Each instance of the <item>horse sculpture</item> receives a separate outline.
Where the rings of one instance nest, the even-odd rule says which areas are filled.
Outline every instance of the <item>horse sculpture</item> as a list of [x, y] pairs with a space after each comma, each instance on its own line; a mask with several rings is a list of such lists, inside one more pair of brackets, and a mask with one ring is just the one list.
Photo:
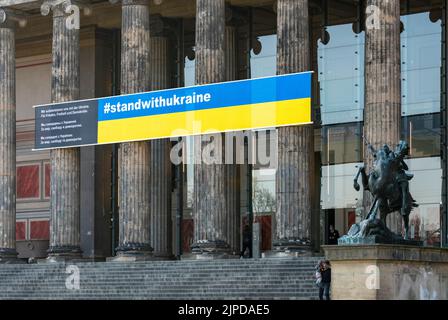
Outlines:
[[[405, 172], [408, 168], [403, 158], [409, 154], [409, 145], [404, 141], [400, 141], [393, 152], [386, 144], [380, 150], [375, 150], [371, 144], [367, 145], [374, 158], [373, 167], [367, 176], [365, 166], [360, 166], [354, 180], [354, 188], [359, 192], [360, 186], [358, 183], [358, 179], [361, 174], [363, 189], [370, 192], [373, 197], [373, 202], [368, 214], [363, 224], [359, 224], [349, 231], [349, 235], [355, 235], [363, 237], [377, 233], [379, 227], [387, 230], [382, 230], [382, 235], [387, 235], [387, 237], [395, 237], [394, 233], [387, 229], [386, 222], [387, 215], [398, 210], [403, 218], [405, 231], [404, 238], [407, 240], [409, 236], [409, 216], [412, 209], [418, 206], [409, 191], [409, 182], [414, 176]], [[379, 226], [376, 222], [378, 213], [382, 226]]]

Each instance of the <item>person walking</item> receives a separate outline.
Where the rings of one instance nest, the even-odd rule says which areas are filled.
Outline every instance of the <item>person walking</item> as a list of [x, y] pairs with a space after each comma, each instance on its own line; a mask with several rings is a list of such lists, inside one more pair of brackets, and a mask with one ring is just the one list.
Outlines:
[[330, 295], [331, 275], [331, 265], [329, 260], [325, 260], [321, 265], [320, 263], [320, 269], [321, 279], [319, 289], [319, 299], [323, 301], [323, 296], [325, 295], [326, 300], [330, 300]]

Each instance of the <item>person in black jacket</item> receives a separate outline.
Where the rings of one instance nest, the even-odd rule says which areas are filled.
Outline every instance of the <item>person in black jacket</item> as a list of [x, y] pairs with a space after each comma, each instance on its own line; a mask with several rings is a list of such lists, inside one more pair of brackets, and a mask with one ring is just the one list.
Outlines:
[[324, 293], [325, 295], [326, 300], [330, 300], [330, 295], [329, 290], [330, 292], [331, 278], [331, 266], [329, 260], [325, 260], [320, 269], [320, 271], [322, 278], [319, 289], [319, 299], [323, 301], [323, 297]]
[[339, 232], [335, 229], [333, 225], [330, 225], [329, 228], [329, 244], [332, 245], [337, 245], [338, 243], [338, 238], [340, 237]]
[[240, 256], [242, 258], [244, 258], [244, 254], [246, 250], [247, 248], [249, 252], [249, 257], [251, 256], [252, 252], [252, 236], [250, 228], [250, 226], [246, 224], [244, 227], [243, 232], [243, 247]]

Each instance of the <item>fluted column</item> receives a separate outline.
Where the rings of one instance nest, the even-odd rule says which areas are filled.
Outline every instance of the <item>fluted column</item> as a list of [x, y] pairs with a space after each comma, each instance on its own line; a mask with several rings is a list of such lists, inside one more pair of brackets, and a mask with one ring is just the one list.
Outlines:
[[[235, 164], [226, 164], [226, 175], [225, 179], [226, 183], [226, 206], [228, 218], [227, 227], [227, 238], [232, 253], [239, 254], [240, 250], [240, 234], [241, 230], [240, 223], [240, 169], [241, 165]], [[225, 26], [225, 63], [226, 81], [232, 81], [237, 79], [237, 49], [236, 26]], [[232, 150], [225, 150], [225, 152], [229, 152]], [[235, 147], [232, 154], [235, 154]]]
[[[0, 158], [0, 263], [9, 262], [17, 257], [15, 228], [16, 224], [16, 139], [15, 124], [16, 108], [15, 85], [15, 34], [14, 25], [7, 21], [6, 13], [0, 9]], [[1, 16], [5, 17], [3, 22]]]
[[[147, 257], [152, 251], [150, 243], [150, 147], [149, 142], [142, 142], [130, 142], [121, 144], [119, 150], [120, 175], [119, 180], [119, 244], [117, 251], [118, 256]], [[148, 2], [143, 0], [122, 0], [122, 25], [121, 34], [122, 38], [121, 61], [121, 94], [126, 94], [149, 91], [150, 87], [150, 53], [149, 12]]]
[[[50, 204], [50, 243], [48, 253], [50, 258], [60, 257], [64, 258], [77, 257], [81, 256], [80, 242], [80, 148], [51, 149], [50, 156], [51, 169]], [[65, 8], [64, 3], [53, 7], [52, 67], [51, 90], [52, 103], [71, 101], [79, 99], [80, 81], [80, 56], [79, 29], [66, 27], [66, 21]]]
[[[193, 205], [194, 227], [194, 242], [191, 249], [194, 254], [202, 254], [202, 257], [220, 257], [230, 251], [228, 235], [228, 222], [226, 204], [226, 173], [224, 161], [224, 152], [220, 152], [221, 164], [196, 164], [194, 168], [194, 190]], [[198, 85], [225, 81], [225, 54], [224, 50], [225, 42], [225, 0], [196, 0], [196, 47], [195, 81]], [[195, 138], [195, 155], [200, 154], [204, 144], [211, 143], [210, 135], [203, 135], [202, 143]]]
[[[366, 6], [376, 6], [379, 19], [377, 24], [366, 25], [365, 54], [365, 98], [364, 121], [364, 138], [377, 149], [386, 143], [393, 149], [400, 139], [401, 111], [401, 83], [400, 78], [401, 74], [400, 63], [400, 1], [390, 0], [367, 0]], [[388, 216], [387, 223], [391, 230], [401, 233], [401, 215], [394, 213]], [[365, 147], [364, 149], [364, 158], [369, 172], [374, 158]], [[368, 192], [364, 192], [365, 206], [368, 213], [372, 198]]]
[[[172, 258], [172, 232], [171, 209], [171, 189], [172, 167], [170, 156], [171, 144], [170, 139], [151, 140], [150, 167], [150, 193], [151, 215], [151, 243], [154, 249], [154, 257], [165, 258]], [[169, 39], [165, 36], [154, 36], [150, 38], [151, 58], [151, 90], [158, 90], [165, 89], [170, 87], [170, 82]]]
[[[273, 251], [297, 251], [302, 249], [306, 251], [310, 249], [311, 230], [311, 198], [312, 186], [311, 181], [313, 169], [312, 161], [314, 150], [312, 124], [302, 126], [292, 126], [278, 128], [278, 166], [276, 174], [276, 195], [277, 203], [275, 217], [273, 240]], [[277, 75], [298, 72], [309, 71], [310, 65], [309, 18], [307, 0], [277, 0]]]

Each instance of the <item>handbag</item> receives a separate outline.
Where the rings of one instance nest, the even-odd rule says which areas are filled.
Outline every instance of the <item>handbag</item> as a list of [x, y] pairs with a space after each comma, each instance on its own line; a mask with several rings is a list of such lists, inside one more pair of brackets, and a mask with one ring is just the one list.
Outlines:
[[317, 287], [320, 287], [321, 286], [322, 278], [321, 273], [318, 271], [316, 271], [315, 275], [316, 279], [315, 283]]

